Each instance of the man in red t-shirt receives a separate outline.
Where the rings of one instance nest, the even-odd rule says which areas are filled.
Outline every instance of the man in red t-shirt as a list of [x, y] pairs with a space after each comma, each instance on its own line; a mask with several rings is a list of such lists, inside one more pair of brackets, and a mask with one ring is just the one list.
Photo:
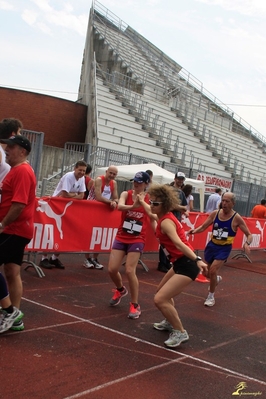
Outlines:
[[[0, 264], [4, 264], [5, 273], [9, 288], [10, 296], [13, 305], [19, 309], [22, 295], [22, 282], [20, 272], [20, 268], [23, 258], [25, 246], [29, 243], [33, 236], [35, 204], [36, 180], [33, 169], [27, 161], [27, 157], [31, 150], [31, 144], [27, 138], [23, 136], [14, 136], [7, 139], [0, 139], [0, 143], [6, 144], [6, 160], [12, 168], [10, 170], [3, 180], [2, 191], [2, 196], [0, 208]], [[22, 327], [20, 326], [19, 331], [25, 327], [22, 322]]]
[[255, 206], [254, 207], [251, 212], [251, 217], [259, 219], [259, 218], [264, 219], [266, 218], [266, 200], [264, 199], [262, 199], [261, 202], [262, 203]]

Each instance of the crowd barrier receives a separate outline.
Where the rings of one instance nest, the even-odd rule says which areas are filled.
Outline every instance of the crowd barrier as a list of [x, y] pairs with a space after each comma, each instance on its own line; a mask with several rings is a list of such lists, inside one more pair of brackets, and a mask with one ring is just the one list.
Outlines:
[[[56, 197], [44, 197], [42, 198], [36, 198], [36, 208], [34, 222], [34, 234], [33, 238], [27, 247], [27, 251], [42, 252], [75, 252], [79, 253], [86, 252], [109, 252], [119, 224], [121, 216], [121, 212], [116, 210], [112, 211], [107, 205], [96, 201], [84, 201], [60, 198]], [[264, 235], [264, 231], [266, 223], [265, 219], [244, 218], [246, 223], [252, 234], [253, 240], [250, 249], [262, 249], [266, 248], [266, 238]], [[189, 217], [182, 217], [182, 223], [185, 230], [194, 229], [203, 223], [206, 219], [208, 215], [204, 213], [191, 212]], [[210, 238], [211, 226], [204, 232], [189, 236], [190, 241], [195, 250], [203, 250]], [[145, 252], [153, 252], [158, 250], [158, 243], [153, 233], [151, 227], [147, 235], [147, 241], [145, 247]], [[242, 249], [244, 243], [247, 237], [239, 230], [233, 244], [233, 249]]]
[[[27, 253], [59, 252], [64, 253], [68, 252], [75, 253], [86, 253], [90, 252], [103, 253], [110, 252], [120, 221], [121, 216], [121, 212], [116, 210], [112, 210], [105, 204], [96, 201], [76, 200], [53, 197], [43, 197], [41, 198], [36, 198], [36, 208], [34, 222], [34, 234], [33, 238], [26, 248]], [[266, 220], [262, 219], [244, 218], [252, 234], [253, 240], [250, 249], [262, 249], [266, 248], [266, 238], [264, 235], [264, 229], [266, 224]], [[185, 230], [194, 229], [203, 223], [206, 219], [208, 215], [204, 213], [191, 212], [189, 217], [182, 217], [182, 222]], [[203, 250], [210, 239], [211, 225], [205, 232], [198, 234], [188, 236], [193, 247], [196, 251]], [[157, 252], [159, 246], [151, 227], [149, 227], [144, 253]], [[242, 231], [239, 230], [233, 244], [233, 249], [241, 251], [246, 238]]]

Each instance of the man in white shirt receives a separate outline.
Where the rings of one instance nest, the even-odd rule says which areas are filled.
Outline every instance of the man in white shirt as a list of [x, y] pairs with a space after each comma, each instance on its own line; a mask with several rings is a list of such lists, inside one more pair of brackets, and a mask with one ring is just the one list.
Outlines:
[[210, 195], [207, 201], [206, 208], [205, 212], [207, 213], [211, 213], [212, 211], [217, 210], [221, 202], [221, 198], [222, 192], [221, 188], [216, 188], [214, 193]]
[[[87, 165], [85, 161], [78, 161], [75, 165], [74, 171], [66, 173], [60, 180], [52, 196], [55, 197], [70, 198], [79, 200], [83, 200], [86, 189], [84, 176], [86, 171]], [[61, 261], [59, 259], [59, 254], [53, 254], [51, 258], [48, 261], [48, 254], [43, 254], [43, 255], [39, 265], [44, 268], [50, 269], [53, 267], [61, 269], [65, 268]]]
[[85, 175], [87, 163], [83, 161], [78, 161], [75, 166], [74, 171], [66, 173], [60, 180], [53, 194], [53, 197], [73, 198], [78, 199], [84, 199], [84, 192], [86, 191], [84, 175]]

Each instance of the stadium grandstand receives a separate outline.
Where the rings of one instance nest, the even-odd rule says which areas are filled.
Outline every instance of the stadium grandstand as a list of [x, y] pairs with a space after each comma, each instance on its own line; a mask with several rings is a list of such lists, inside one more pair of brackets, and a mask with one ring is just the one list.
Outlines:
[[203, 87], [203, 84], [173, 60], [97, 1], [94, 1], [90, 13], [80, 81], [78, 102], [88, 106], [88, 123], [86, 141], [94, 146], [130, 155], [132, 163], [154, 162], [170, 171], [181, 170], [196, 179], [199, 172], [219, 176], [223, 178], [265, 186], [265, 162], [266, 142], [265, 138]]

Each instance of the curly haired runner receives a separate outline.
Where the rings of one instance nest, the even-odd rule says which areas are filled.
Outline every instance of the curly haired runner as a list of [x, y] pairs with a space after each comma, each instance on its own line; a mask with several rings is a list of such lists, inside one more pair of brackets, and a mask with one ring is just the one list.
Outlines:
[[175, 307], [173, 298], [182, 292], [186, 286], [194, 280], [200, 271], [207, 272], [207, 265], [202, 261], [200, 257], [196, 256], [192, 247], [187, 240], [185, 232], [181, 224], [172, 213], [171, 210], [176, 208], [179, 203], [176, 193], [172, 187], [164, 185], [151, 185], [148, 191], [150, 198], [150, 206], [145, 203], [143, 195], [139, 195], [139, 201], [149, 215], [153, 213], [153, 217], [157, 220], [156, 235], [167, 256], [174, 265], [167, 273], [161, 281], [158, 287], [154, 300], [156, 306], [161, 312], [166, 319], [159, 323], [154, 323], [154, 328], [158, 330], [167, 330], [171, 332], [168, 340], [164, 342], [167, 347], [176, 347], [189, 340], [189, 336], [187, 332], [184, 328]]

